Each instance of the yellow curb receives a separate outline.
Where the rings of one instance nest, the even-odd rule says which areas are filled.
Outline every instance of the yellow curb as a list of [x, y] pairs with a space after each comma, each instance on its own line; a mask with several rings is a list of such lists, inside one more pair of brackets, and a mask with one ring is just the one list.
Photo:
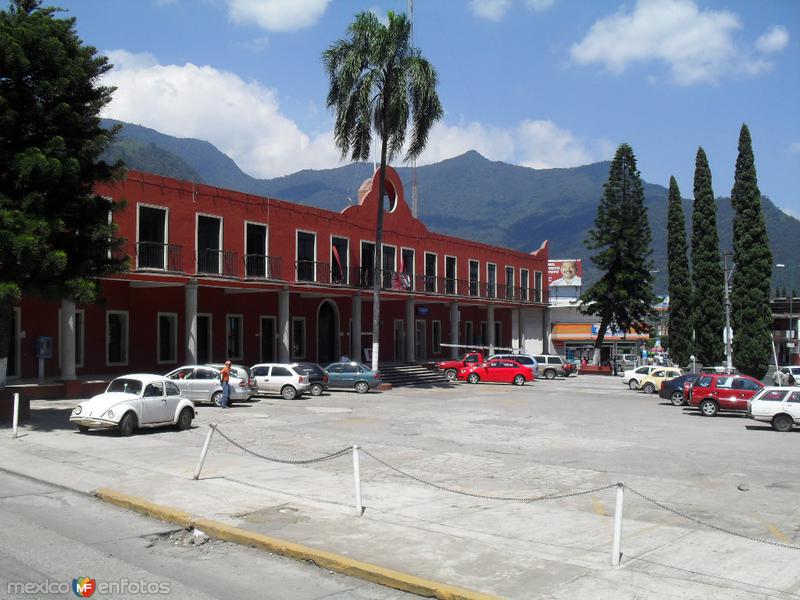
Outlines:
[[94, 491], [94, 496], [106, 502], [165, 521], [175, 523], [185, 528], [191, 527], [192, 523], [192, 518], [186, 513], [177, 509], [167, 507], [153, 503], [139, 497], [129, 495], [106, 488], [100, 488]]
[[291, 558], [311, 562], [323, 568], [363, 580], [426, 597], [432, 597], [442, 600], [500, 600], [500, 597], [437, 582], [353, 559], [349, 557], [260, 534], [208, 519], [193, 519], [186, 513], [177, 509], [156, 504], [141, 498], [103, 488], [95, 491], [94, 495], [98, 498], [121, 507], [179, 525], [186, 528], [193, 526], [200, 529], [211, 537], [261, 549]]

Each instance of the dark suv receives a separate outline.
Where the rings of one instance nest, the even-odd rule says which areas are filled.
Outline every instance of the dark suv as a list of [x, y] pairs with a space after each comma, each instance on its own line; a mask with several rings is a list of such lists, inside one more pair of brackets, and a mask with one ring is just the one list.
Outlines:
[[328, 390], [329, 380], [328, 375], [322, 367], [315, 363], [293, 363], [291, 366], [300, 374], [308, 377], [310, 393], [314, 396], [318, 396], [322, 394], [324, 390]]

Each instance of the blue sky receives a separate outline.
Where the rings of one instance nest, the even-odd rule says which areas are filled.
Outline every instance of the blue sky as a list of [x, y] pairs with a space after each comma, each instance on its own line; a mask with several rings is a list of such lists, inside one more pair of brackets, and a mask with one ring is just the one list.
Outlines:
[[[644, 180], [667, 186], [670, 174], [677, 176], [683, 197], [691, 197], [695, 153], [702, 144], [710, 160], [716, 195], [730, 195], [740, 126], [746, 121], [752, 134], [761, 191], [789, 213], [800, 216], [800, 116], [800, 3], [796, 0], [592, 0], [416, 0], [414, 7], [414, 42], [438, 70], [445, 117], [433, 132], [422, 165], [475, 149], [491, 159], [540, 168], [567, 167], [608, 159], [621, 141], [633, 145]], [[325, 105], [328, 83], [319, 58], [324, 48], [344, 35], [353, 15], [362, 10], [407, 12], [407, 0], [53, 0], [76, 18], [80, 37], [111, 58], [115, 67], [106, 80], [119, 88], [105, 115], [140, 124], [172, 135], [206, 139], [231, 156], [243, 170], [256, 177], [273, 177], [308, 168], [325, 168], [341, 164], [331, 138], [332, 118]]]

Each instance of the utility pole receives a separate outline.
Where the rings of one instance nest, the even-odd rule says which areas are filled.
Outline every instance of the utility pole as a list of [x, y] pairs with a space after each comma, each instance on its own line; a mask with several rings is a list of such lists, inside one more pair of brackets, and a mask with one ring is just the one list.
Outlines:
[[730, 274], [728, 271], [728, 259], [733, 253], [723, 253], [724, 267], [724, 294], [725, 316], [725, 336], [726, 358], [726, 367], [729, 373], [732, 371], [732, 335], [730, 321], [730, 310], [731, 306], [729, 294], [729, 280], [735, 268], [735, 264], [731, 265]]

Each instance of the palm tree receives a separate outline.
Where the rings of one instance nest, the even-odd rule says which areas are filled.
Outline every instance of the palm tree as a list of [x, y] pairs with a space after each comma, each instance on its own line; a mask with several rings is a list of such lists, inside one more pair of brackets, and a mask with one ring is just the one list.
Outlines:
[[410, 120], [412, 128], [411, 140], [405, 153], [405, 161], [417, 158], [424, 148], [432, 125], [443, 116], [443, 112], [436, 90], [437, 76], [434, 68], [411, 43], [411, 23], [404, 14], [388, 13], [388, 23], [383, 25], [374, 13], [366, 11], [358, 14], [348, 29], [348, 37], [337, 41], [324, 52], [322, 58], [330, 79], [330, 88], [327, 99], [328, 108], [335, 112], [334, 139], [344, 158], [349, 155], [353, 161], [365, 161], [369, 158], [373, 127], [381, 141], [380, 183], [373, 265], [373, 290], [372, 369], [377, 371], [379, 352], [380, 295], [382, 277], [378, 276], [381, 264], [386, 165], [401, 152], [405, 144], [407, 128]]

